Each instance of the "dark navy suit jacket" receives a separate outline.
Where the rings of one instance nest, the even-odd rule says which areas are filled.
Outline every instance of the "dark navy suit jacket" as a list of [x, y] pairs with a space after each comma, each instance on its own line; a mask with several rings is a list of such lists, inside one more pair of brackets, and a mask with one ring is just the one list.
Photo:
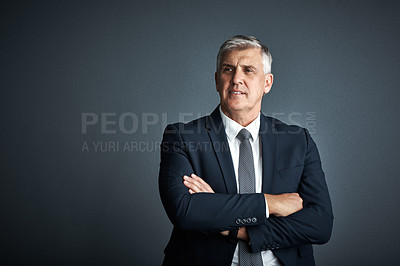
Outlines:
[[[225, 130], [217, 107], [212, 114], [193, 121], [187, 124], [179, 123], [168, 125], [165, 130], [161, 147], [161, 159], [159, 177], [159, 187], [161, 199], [168, 216], [174, 226], [170, 240], [165, 250], [164, 265], [231, 265], [236, 243], [218, 232], [245, 226], [249, 235], [252, 252], [271, 250], [286, 265], [314, 265], [312, 244], [326, 243], [330, 238], [333, 220], [331, 204], [317, 148], [306, 129], [296, 126], [289, 126], [277, 120], [261, 114], [260, 133], [262, 149], [262, 192], [270, 194], [298, 192], [303, 200], [303, 209], [286, 217], [270, 216], [267, 220], [265, 201], [263, 193], [245, 194], [237, 194], [237, 188], [233, 165]], [[212, 187], [215, 193], [200, 193], [190, 194], [184, 185], [182, 177], [193, 173], [201, 177]]]

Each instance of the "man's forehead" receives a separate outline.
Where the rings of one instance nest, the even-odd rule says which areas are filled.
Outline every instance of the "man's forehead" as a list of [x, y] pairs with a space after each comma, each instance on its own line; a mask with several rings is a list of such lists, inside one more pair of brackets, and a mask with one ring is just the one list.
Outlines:
[[227, 64], [232, 63], [234, 63], [230, 61], [240, 61], [244, 63], [245, 62], [258, 62], [262, 63], [262, 50], [259, 48], [255, 47], [251, 47], [251, 48], [240, 49], [236, 49], [230, 50], [226, 52], [225, 53], [222, 60], [222, 64], [227, 63]]

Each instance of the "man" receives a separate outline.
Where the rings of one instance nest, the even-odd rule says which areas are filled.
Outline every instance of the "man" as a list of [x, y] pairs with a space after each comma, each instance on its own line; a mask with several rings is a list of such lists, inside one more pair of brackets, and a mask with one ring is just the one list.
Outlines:
[[167, 214], [174, 226], [171, 238], [165, 250], [164, 265], [314, 265], [312, 244], [326, 243], [330, 239], [333, 217], [330, 200], [317, 149], [307, 130], [296, 126], [289, 126], [275, 119], [265, 116], [261, 112], [262, 97], [271, 90], [273, 79], [271, 68], [272, 58], [267, 47], [254, 37], [237, 35], [229, 39], [221, 46], [217, 59], [217, 70], [215, 74], [216, 87], [220, 97], [220, 104], [211, 115], [193, 121], [187, 124], [178, 123], [167, 126], [163, 137], [159, 178], [160, 195]]

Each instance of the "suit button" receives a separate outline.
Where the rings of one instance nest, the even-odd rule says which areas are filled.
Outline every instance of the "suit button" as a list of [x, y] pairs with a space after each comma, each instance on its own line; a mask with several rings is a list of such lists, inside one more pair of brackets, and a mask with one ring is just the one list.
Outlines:
[[275, 245], [271, 245], [271, 250], [274, 250], [275, 249]]
[[255, 217], [253, 217], [252, 220], [253, 223], [256, 223], [257, 222], [257, 218]]
[[280, 247], [280, 244], [276, 244], [275, 247], [277, 249], [281, 248]]
[[239, 219], [236, 219], [235, 223], [239, 225], [239, 223], [240, 225], [242, 221], [240, 220], [242, 219], [237, 218]]
[[240, 223], [241, 221], [241, 224], [245, 224], [246, 223], [246, 219], [241, 219]]
[[262, 248], [263, 251], [267, 250], [267, 248], [268, 247], [264, 246]]
[[252, 219], [251, 218], [247, 218], [246, 222], [250, 224], [252, 221]]
[[270, 250], [271, 249], [271, 245], [267, 245], [267, 250]]

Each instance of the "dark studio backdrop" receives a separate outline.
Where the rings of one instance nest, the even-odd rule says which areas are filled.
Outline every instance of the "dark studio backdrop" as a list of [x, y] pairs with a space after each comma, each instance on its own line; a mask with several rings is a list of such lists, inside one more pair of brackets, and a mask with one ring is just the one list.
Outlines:
[[332, 238], [328, 244], [314, 247], [318, 265], [392, 265], [400, 263], [399, 153], [400, 147], [399, 129], [400, 6], [397, 1], [308, 1], [245, 1], [10, 1], [1, 3], [0, 50], [1, 74], [1, 182], [0, 186], [1, 230], [0, 264], [99, 264], [160, 265], [172, 227], [162, 207], [158, 192], [159, 146], [165, 124], [180, 120], [187, 121], [212, 112], [219, 100], [214, 83], [215, 60], [219, 47], [226, 38], [237, 34], [254, 35], [269, 47], [274, 59], [272, 70], [275, 80], [272, 90], [264, 99], [261, 111], [289, 123], [300, 125], [309, 129], [319, 148], [332, 200], [335, 217]]

